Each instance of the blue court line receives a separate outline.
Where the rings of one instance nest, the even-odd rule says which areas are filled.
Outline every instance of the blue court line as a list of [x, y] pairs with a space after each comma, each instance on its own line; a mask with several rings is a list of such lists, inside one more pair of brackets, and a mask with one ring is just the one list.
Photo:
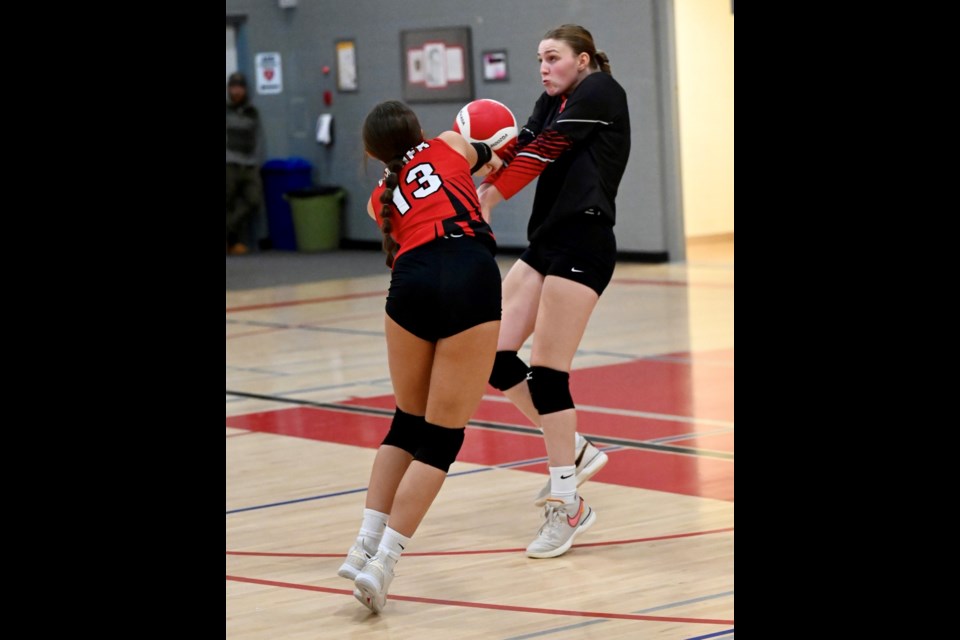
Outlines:
[[[256, 510], [317, 500], [367, 491], [368, 487], [364, 487], [303, 498], [240, 508], [226, 511], [226, 515], [242, 512]], [[548, 457], [539, 457], [511, 462], [464, 471], [449, 473], [447, 477], [453, 477], [473, 474], [498, 469], [507, 469], [539, 463], [544, 463], [548, 461]], [[611, 446], [601, 449], [605, 452], [609, 452], [624, 449], [620, 446]]]
[[[256, 510], [317, 500], [367, 491], [366, 487], [303, 498], [235, 509], [226, 511], [226, 515], [242, 512]], [[452, 473], [448, 473], [447, 477], [463, 476], [498, 469], [507, 469], [515, 467], [547, 462], [548, 457], [541, 457], [511, 462], [469, 470]], [[605, 452], [623, 449], [623, 447], [614, 446], [601, 449]]]
[[[389, 383], [389, 378], [380, 378], [372, 380], [315, 387], [311, 389], [303, 389], [266, 395], [227, 390], [227, 395], [231, 395], [320, 408], [391, 417], [394, 413], [389, 409], [379, 409], [362, 405], [345, 405], [337, 403], [326, 403], [285, 397], [294, 394], [314, 390], [325, 390], [355, 386], [374, 386]], [[628, 446], [641, 449], [649, 449], [668, 452], [712, 457], [733, 460], [733, 453], [688, 447], [670, 447], [662, 444], [674, 439], [688, 439], [704, 433], [693, 432], [676, 436], [666, 436], [662, 438], [632, 441], [593, 434], [588, 434], [593, 442], [607, 445], [611, 450]], [[711, 424], [720, 428], [733, 430], [733, 424], [723, 421], [692, 418], [626, 410], [613, 410], [581, 404], [581, 410], [605, 412], [614, 415], [622, 415], [640, 417], [651, 417], [655, 419], [705, 424]], [[468, 425], [477, 428], [484, 428], [526, 434], [536, 434], [538, 430], [532, 427], [513, 426], [505, 423], [474, 420], [469, 420]], [[505, 403], [509, 402], [508, 398], [495, 396], [485, 396], [485, 399]], [[724, 433], [724, 431], [712, 431], [708, 433]], [[629, 444], [620, 445], [621, 441]]]
[[734, 595], [734, 590], [719, 593], [690, 599], [667, 604], [632, 612], [630, 613], [641, 614], [645, 614], [655, 612], [661, 610], [700, 602]]
[[[365, 492], [369, 488], [363, 487], [298, 499], [228, 510], [225, 515], [243, 512], [293, 504], [346, 495]], [[517, 461], [465, 471], [449, 473], [447, 477], [461, 476], [500, 469], [505, 469], [548, 461], [545, 457]], [[734, 590], [717, 594], [694, 598], [631, 612], [637, 614], [646, 614], [662, 610], [722, 597], [733, 596]], [[511, 637], [503, 640], [524, 640], [558, 632], [581, 628], [610, 621], [599, 619], [565, 626], [524, 635]], [[688, 639], [689, 640], [701, 640], [721, 635], [732, 634], [734, 629], [728, 630]], [[625, 447], [613, 446], [602, 449], [606, 452], [622, 449]]]
[[[609, 622], [609, 619], [599, 619], [565, 626], [564, 626], [517, 636], [512, 636], [502, 640], [523, 640], [575, 629], [583, 628], [587, 626]], [[635, 614], [647, 614], [666, 609], [673, 608], [699, 602], [734, 595], [734, 590], [725, 592], [676, 602], [640, 610], [629, 612]], [[688, 640], [697, 640], [730, 633], [734, 633], [732, 629], [730, 630], [713, 633]]]
[[367, 491], [367, 487], [362, 488], [346, 490], [338, 492], [305, 498], [291, 500], [267, 504], [241, 508], [226, 511], [226, 515], [242, 512], [263, 509], [272, 507], [281, 506], [316, 500]]
[[518, 636], [512, 636], [502, 640], [525, 640], [570, 630], [583, 628], [589, 626], [608, 622], [608, 620], [602, 619], [593, 620], [555, 628], [526, 634]]
[[[368, 487], [352, 489], [309, 497], [285, 501], [240, 508], [226, 511], [226, 515], [243, 512], [293, 504], [323, 499], [356, 493], [366, 492]], [[490, 471], [499, 467], [485, 467], [477, 469], [453, 473], [449, 473], [447, 477], [452, 477], [472, 474], [486, 471]], [[520, 463], [510, 463], [511, 465], [522, 464], [530, 464], [530, 461], [524, 461]], [[544, 457], [542, 461], [547, 460]]]
[[709, 638], [711, 638], [732, 634], [724, 640], [728, 640], [733, 637], [734, 629], [728, 629], [730, 630], [721, 631], [709, 634], [692, 637], [686, 640], [703, 640]]

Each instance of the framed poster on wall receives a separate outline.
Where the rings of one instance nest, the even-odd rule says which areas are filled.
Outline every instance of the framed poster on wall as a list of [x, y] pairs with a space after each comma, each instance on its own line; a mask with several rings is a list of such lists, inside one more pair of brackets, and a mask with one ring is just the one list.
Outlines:
[[506, 50], [492, 50], [482, 52], [483, 74], [483, 78], [485, 82], [504, 82], [509, 81], [509, 77]]
[[358, 90], [356, 63], [355, 40], [339, 40], [335, 43], [336, 49], [337, 89], [341, 92], [353, 92]]
[[473, 100], [473, 77], [471, 65], [471, 33], [469, 27], [449, 27], [401, 31], [401, 52], [403, 87], [403, 97], [406, 102], [467, 102]]

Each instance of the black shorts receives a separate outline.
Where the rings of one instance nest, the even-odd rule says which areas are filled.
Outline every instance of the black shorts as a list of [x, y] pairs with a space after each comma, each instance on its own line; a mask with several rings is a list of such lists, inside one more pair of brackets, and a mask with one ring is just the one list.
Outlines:
[[544, 276], [552, 275], [575, 281], [593, 289], [600, 296], [610, 281], [615, 267], [617, 247], [613, 229], [605, 220], [583, 214], [572, 217], [554, 228], [544, 237], [535, 239], [519, 258]]
[[500, 271], [491, 251], [478, 241], [469, 237], [439, 239], [413, 249], [399, 257], [394, 265], [385, 308], [387, 315], [405, 329], [420, 338], [432, 342], [449, 337], [482, 323], [501, 319], [502, 292]]

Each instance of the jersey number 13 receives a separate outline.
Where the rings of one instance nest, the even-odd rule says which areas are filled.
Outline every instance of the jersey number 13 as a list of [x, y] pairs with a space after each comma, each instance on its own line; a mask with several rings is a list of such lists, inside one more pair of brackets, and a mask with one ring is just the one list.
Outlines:
[[[416, 180], [420, 186], [411, 194], [414, 198], [419, 199], [425, 198], [439, 190], [442, 185], [442, 181], [440, 177], [433, 173], [434, 169], [429, 163], [422, 163], [409, 170], [406, 177], [405, 181], [408, 185]], [[402, 216], [411, 208], [410, 203], [405, 199], [400, 189], [395, 189], [393, 195], [393, 202]]]

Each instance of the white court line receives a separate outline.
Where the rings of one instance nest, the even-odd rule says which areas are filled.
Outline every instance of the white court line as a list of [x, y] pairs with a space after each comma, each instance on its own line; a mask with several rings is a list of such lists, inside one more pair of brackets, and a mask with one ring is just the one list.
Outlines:
[[[649, 418], [667, 421], [702, 424], [723, 427], [734, 428], [734, 422], [684, 416], [680, 416], [606, 407], [601, 407], [589, 405], [577, 404], [576, 406], [577, 410], [589, 411], [602, 414]], [[509, 399], [503, 396], [484, 395], [483, 399], [495, 402], [510, 403]]]

